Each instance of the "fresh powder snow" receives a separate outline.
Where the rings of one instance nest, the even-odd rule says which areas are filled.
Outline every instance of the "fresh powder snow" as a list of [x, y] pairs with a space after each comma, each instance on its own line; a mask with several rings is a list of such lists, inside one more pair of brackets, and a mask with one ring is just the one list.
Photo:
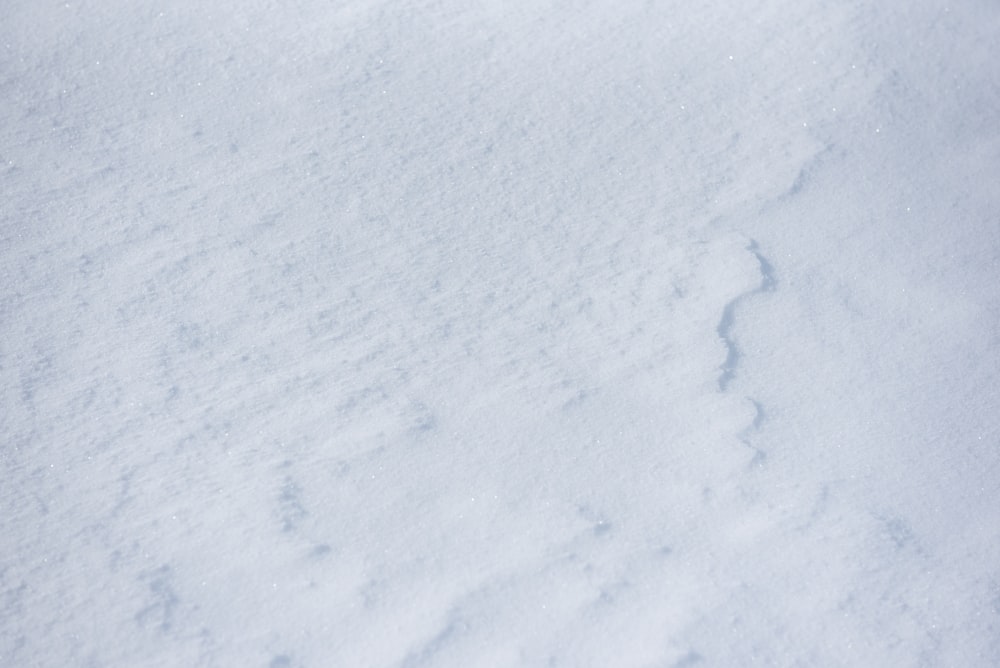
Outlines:
[[0, 666], [206, 666], [1000, 666], [1000, 77], [1000, 5], [984, 0], [953, 4], [794, 1], [692, 4], [609, 0], [459, 3], [448, 0], [4, 1], [0, 17]]

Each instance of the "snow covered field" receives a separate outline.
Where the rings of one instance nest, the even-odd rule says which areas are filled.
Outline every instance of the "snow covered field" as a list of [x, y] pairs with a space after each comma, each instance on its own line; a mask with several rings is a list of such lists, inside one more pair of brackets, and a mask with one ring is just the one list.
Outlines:
[[896, 3], [767, 0], [696, 8], [686, 2], [373, 0], [5, 1], [0, 11], [0, 666], [1000, 666], [1000, 6], [990, 0]]

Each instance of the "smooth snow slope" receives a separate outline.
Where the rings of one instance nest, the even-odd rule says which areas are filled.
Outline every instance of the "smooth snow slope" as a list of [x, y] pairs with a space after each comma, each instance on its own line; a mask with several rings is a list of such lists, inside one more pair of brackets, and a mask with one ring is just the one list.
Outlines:
[[1000, 7], [988, 0], [887, 9], [872, 3], [777, 2], [698, 8], [683, 3], [605, 2], [462, 3], [407, 0], [352, 2], [8, 2], [0, 8], [0, 435], [0, 666], [447, 666], [998, 665], [1000, 656], [1000, 118], [995, 49], [1000, 40]]

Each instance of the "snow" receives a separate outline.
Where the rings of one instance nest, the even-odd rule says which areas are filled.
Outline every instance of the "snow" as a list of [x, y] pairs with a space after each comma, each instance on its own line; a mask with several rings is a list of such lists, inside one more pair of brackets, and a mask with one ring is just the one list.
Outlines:
[[1000, 154], [995, 56], [1000, 14], [995, 2], [911, 3], [904, 9], [866, 3], [766, 2], [737, 7], [635, 2], [461, 3], [421, 0], [170, 3], [8, 1], [0, 13], [0, 665], [24, 666], [993, 665], [1000, 663]]

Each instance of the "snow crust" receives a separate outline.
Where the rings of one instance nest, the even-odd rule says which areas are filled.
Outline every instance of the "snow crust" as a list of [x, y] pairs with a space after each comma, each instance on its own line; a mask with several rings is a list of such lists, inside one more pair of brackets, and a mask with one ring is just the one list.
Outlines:
[[998, 665], [1000, 658], [1000, 144], [995, 46], [1000, 40], [997, 4], [765, 2], [701, 7], [670, 1], [466, 3], [430, 0], [40, 3], [12, 0], [0, 7], [0, 658], [2, 666], [447, 666]]

